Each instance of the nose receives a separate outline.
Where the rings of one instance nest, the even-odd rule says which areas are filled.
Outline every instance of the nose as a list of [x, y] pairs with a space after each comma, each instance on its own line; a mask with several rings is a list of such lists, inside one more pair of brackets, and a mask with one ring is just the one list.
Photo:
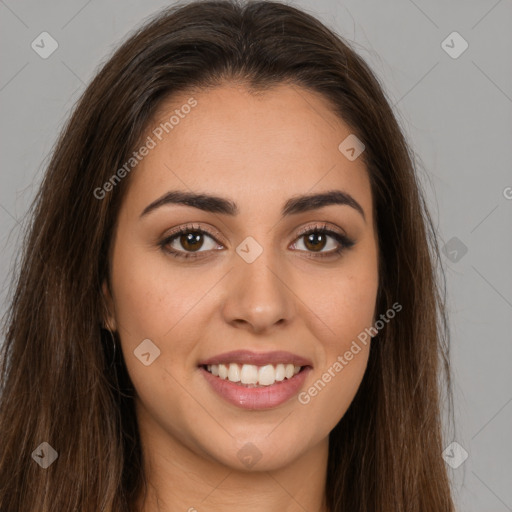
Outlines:
[[229, 273], [226, 298], [222, 310], [225, 321], [235, 327], [242, 328], [258, 334], [270, 332], [278, 328], [282, 328], [290, 323], [296, 311], [294, 300], [295, 296], [288, 283], [285, 273], [271, 256], [271, 250], [264, 250], [258, 258], [250, 264], [242, 258], [237, 256], [235, 260], [235, 268]]

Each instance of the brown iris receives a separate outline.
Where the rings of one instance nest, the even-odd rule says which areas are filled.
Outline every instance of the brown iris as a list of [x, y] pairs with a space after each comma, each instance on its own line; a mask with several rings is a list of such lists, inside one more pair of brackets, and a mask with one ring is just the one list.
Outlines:
[[204, 242], [202, 238], [204, 234], [197, 232], [189, 232], [180, 236], [180, 242], [182, 246], [188, 251], [195, 251], [201, 248]]
[[[325, 237], [326, 237], [325, 233], [309, 233], [305, 238], [305, 245], [308, 249], [312, 249], [314, 251], [318, 249], [321, 250], [325, 247], [325, 241], [326, 243]], [[318, 243], [323, 244], [321, 247], [318, 247]], [[308, 246], [311, 244], [311, 247]]]

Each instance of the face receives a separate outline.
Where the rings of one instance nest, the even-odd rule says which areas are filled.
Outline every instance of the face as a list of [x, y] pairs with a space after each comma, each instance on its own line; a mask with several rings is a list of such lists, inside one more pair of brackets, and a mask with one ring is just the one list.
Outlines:
[[[357, 337], [373, 324], [378, 286], [378, 253], [369, 177], [362, 158], [348, 159], [337, 146], [352, 133], [321, 97], [296, 86], [281, 85], [255, 96], [241, 86], [225, 85], [209, 90], [177, 97], [163, 106], [147, 132], [147, 151], [129, 177], [130, 183], [119, 214], [111, 255], [111, 292], [104, 288], [111, 314], [107, 320], [111, 328], [118, 331], [127, 368], [137, 393], [136, 403], [139, 426], [148, 439], [158, 439], [163, 449], [185, 452], [232, 468], [268, 470], [286, 466], [303, 454], [324, 443], [353, 400], [366, 368], [370, 344]], [[170, 191], [204, 196], [181, 205]], [[170, 130], [161, 127], [178, 110]], [[296, 199], [319, 194], [318, 200]], [[330, 200], [324, 193], [338, 191]], [[204, 200], [207, 195], [221, 200]]]

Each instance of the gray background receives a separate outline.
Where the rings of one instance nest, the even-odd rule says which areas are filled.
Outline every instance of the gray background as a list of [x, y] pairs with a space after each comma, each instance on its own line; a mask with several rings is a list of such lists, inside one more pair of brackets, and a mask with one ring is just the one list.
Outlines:
[[[302, 0], [289, 3], [306, 9], [350, 41], [379, 77], [417, 157], [431, 211], [442, 241], [448, 248], [443, 258], [447, 275], [457, 430], [446, 444], [455, 439], [470, 455], [456, 470], [449, 467], [460, 512], [512, 512], [512, 342], [512, 275], [510, 265], [512, 250], [512, 198], [512, 147], [512, 22], [511, 0], [457, 1], [396, 0], [392, 1], [324, 1]], [[149, 1], [81, 0], [26, 1], [0, 0], [0, 54], [1, 58], [0, 103], [2, 166], [0, 174], [0, 314], [5, 311], [10, 267], [19, 245], [20, 223], [38, 187], [49, 154], [64, 120], [100, 65], [120, 41], [146, 17], [170, 2], [154, 0]], [[30, 45], [45, 30], [60, 44], [50, 58], [42, 59]], [[470, 46], [457, 58], [450, 57], [441, 44], [454, 31], [458, 31]], [[454, 52], [461, 48], [460, 41], [447, 39]]]

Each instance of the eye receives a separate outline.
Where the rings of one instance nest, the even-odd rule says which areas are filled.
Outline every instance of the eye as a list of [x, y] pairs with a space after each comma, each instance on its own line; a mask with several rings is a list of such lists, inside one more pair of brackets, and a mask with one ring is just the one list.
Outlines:
[[[193, 225], [186, 225], [179, 228], [159, 242], [160, 247], [167, 253], [174, 257], [186, 259], [190, 258], [194, 259], [202, 257], [198, 253], [206, 252], [218, 249], [220, 245], [214, 235], [207, 230]], [[311, 253], [309, 257], [318, 258], [336, 257], [346, 250], [353, 246], [355, 242], [342, 233], [328, 228], [326, 223], [321, 226], [315, 226], [307, 228], [298, 233], [298, 237], [292, 247], [301, 251]], [[323, 251], [327, 245], [331, 245], [328, 251]], [[298, 248], [297, 245], [303, 245], [305, 249]], [[205, 237], [211, 241], [205, 244]], [[327, 243], [330, 238], [332, 243]]]
[[[211, 241], [217, 242], [213, 235], [207, 231], [196, 226], [187, 225], [181, 227], [168, 236], [163, 240], [159, 244], [163, 250], [175, 257], [180, 258], [194, 258], [201, 257], [194, 254], [200, 252], [206, 252], [215, 248], [219, 243], [211, 243]], [[210, 245], [206, 243], [206, 250], [201, 250], [205, 245], [204, 240], [205, 236], [210, 239]]]
[[[326, 223], [321, 226], [309, 227], [299, 233], [297, 241], [294, 245], [294, 247], [302, 245], [307, 252], [314, 252], [310, 257], [317, 258], [331, 257], [339, 255], [347, 249], [353, 246], [355, 242], [342, 233], [328, 228]], [[328, 245], [331, 250], [322, 252]], [[328, 243], [328, 239], [331, 239], [331, 244]]]

